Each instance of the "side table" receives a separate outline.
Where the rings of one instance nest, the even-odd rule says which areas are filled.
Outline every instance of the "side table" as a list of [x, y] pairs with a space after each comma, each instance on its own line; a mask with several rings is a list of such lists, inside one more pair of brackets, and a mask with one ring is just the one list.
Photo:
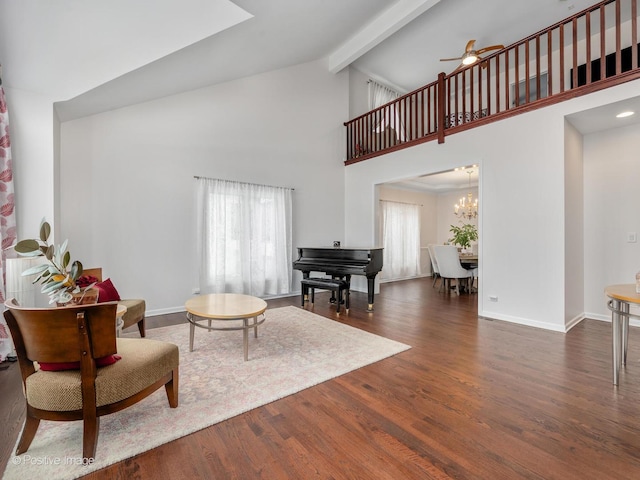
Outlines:
[[612, 352], [613, 374], [613, 384], [618, 385], [621, 366], [626, 365], [628, 341], [629, 323], [630, 318], [640, 319], [640, 315], [630, 314], [629, 309], [631, 304], [640, 305], [640, 294], [636, 293], [635, 284], [620, 284], [605, 287], [605, 295], [610, 298], [607, 304], [608, 308], [612, 311]]

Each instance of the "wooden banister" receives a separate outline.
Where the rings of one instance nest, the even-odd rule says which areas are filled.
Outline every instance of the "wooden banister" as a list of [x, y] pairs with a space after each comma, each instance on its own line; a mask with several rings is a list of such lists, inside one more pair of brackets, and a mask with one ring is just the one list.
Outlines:
[[[458, 69], [449, 74], [440, 73], [436, 81], [344, 123], [347, 137], [346, 165], [432, 140], [444, 143], [446, 136], [478, 126], [640, 78], [638, 51], [640, 47], [637, 28], [638, 0], [603, 0], [576, 14], [488, 56], [475, 64]], [[599, 48], [592, 48], [591, 43], [596, 44], [599, 37]], [[623, 22], [629, 22], [629, 28], [623, 27]], [[584, 30], [585, 41], [579, 40]], [[607, 67], [612, 61], [615, 68]], [[607, 31], [606, 25], [612, 25]]]

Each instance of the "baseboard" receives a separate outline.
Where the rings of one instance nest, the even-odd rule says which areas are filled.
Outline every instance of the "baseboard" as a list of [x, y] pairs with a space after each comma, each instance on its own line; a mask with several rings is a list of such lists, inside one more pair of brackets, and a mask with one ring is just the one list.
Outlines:
[[172, 307], [163, 309], [149, 310], [146, 311], [145, 314], [146, 317], [150, 317], [169, 314], [185, 312], [185, 308], [183, 304], [182, 306], [178, 307]]
[[[145, 312], [145, 316], [148, 317], [185, 312], [185, 308], [183, 304], [182, 306], [172, 307], [161, 309], [148, 310]], [[287, 294], [283, 294], [270, 296], [260, 297], [266, 300], [280, 298], [293, 297], [300, 296], [301, 292], [299, 291], [297, 292], [292, 292]]]
[[[585, 317], [591, 319], [602, 321], [609, 323], [611, 323], [611, 315], [591, 313], [585, 313]], [[640, 320], [632, 319], [630, 319], [629, 325], [631, 326], [640, 327]]]
[[567, 332], [577, 325], [583, 320], [587, 317], [584, 315], [586, 314], [582, 313], [572, 318], [569, 322], [565, 322], [565, 332]]
[[500, 314], [499, 313], [483, 311], [478, 313], [478, 316], [490, 320], [498, 320], [516, 324], [564, 333], [566, 333], [565, 327], [555, 324], [547, 323], [520, 317]]
[[423, 274], [425, 275], [421, 275], [403, 278], [393, 279], [384, 280], [380, 279], [380, 284], [389, 283], [398, 281], [402, 281], [414, 279], [425, 278], [431, 277], [433, 275], [427, 274]]

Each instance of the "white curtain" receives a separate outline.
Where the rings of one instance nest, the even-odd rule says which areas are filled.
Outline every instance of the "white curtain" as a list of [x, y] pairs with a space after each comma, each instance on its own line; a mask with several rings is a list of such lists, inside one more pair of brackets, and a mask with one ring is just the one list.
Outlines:
[[395, 280], [414, 277], [420, 274], [420, 205], [388, 201], [381, 201], [382, 219], [382, 238], [384, 250], [383, 255], [383, 269], [381, 275], [383, 280]]
[[204, 178], [197, 178], [198, 251], [200, 264], [199, 279], [201, 293], [242, 293], [262, 297], [290, 293], [292, 272], [291, 243], [292, 232], [291, 223], [292, 201], [291, 189]]
[[[0, 300], [3, 304], [5, 300], [5, 269], [6, 265], [5, 250], [16, 243], [16, 229], [14, 189], [13, 182], [11, 148], [9, 129], [9, 116], [2, 83], [0, 78], [0, 221], [1, 253], [0, 260]], [[9, 337], [8, 327], [0, 314], [0, 362], [4, 361], [8, 355], [13, 354], [13, 345]]]
[[[405, 140], [405, 128], [401, 116], [400, 107], [398, 103], [394, 103], [381, 110], [379, 116], [380, 120], [377, 123], [374, 129], [375, 133], [382, 133], [388, 127], [394, 130], [396, 139], [403, 141]], [[400, 95], [398, 92], [378, 83], [373, 80], [369, 80], [369, 109], [373, 110], [392, 101], [397, 99]]]

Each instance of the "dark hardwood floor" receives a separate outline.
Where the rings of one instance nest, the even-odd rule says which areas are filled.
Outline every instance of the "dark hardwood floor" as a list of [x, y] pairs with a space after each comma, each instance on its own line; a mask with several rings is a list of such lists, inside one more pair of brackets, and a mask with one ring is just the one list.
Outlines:
[[[611, 384], [610, 324], [587, 319], [565, 334], [477, 318], [476, 296], [439, 293], [428, 278], [382, 285], [373, 315], [366, 312], [366, 294], [353, 293], [351, 311], [337, 317], [326, 293], [317, 293], [315, 313], [413, 346], [410, 350], [282, 399], [84, 477], [88, 479], [311, 479], [563, 479], [640, 479], [640, 330], [631, 328], [628, 365], [622, 373], [619, 388]], [[21, 428], [24, 408], [17, 364], [0, 371], [0, 464], [5, 465]], [[149, 327], [185, 321], [182, 314], [148, 318]], [[268, 301], [270, 307], [299, 304], [298, 297]]]

